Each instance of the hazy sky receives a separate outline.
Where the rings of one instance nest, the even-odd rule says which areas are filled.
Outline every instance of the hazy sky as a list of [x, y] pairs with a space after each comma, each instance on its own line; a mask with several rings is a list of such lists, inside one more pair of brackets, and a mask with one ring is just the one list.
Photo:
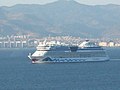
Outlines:
[[[11, 6], [17, 4], [44, 4], [56, 1], [58, 0], [0, 0], [0, 6]], [[75, 0], [81, 3], [82, 4], [95, 5], [109, 4], [119, 4], [120, 6], [120, 0]]]

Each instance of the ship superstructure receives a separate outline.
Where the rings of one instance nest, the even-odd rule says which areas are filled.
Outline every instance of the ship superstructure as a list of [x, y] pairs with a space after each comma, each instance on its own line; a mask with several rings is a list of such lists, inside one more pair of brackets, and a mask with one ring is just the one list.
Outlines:
[[39, 63], [50, 62], [48, 63], [53, 62], [81, 62], [96, 61], [108, 61], [109, 59], [108, 55], [106, 54], [106, 50], [99, 46], [95, 43], [93, 42], [89, 42], [91, 41], [87, 40], [85, 41], [79, 45], [71, 45], [50, 43], [49, 44], [45, 42], [41, 43], [37, 46], [37, 50], [31, 55], [30, 53], [28, 56], [32, 61], [32, 63]]

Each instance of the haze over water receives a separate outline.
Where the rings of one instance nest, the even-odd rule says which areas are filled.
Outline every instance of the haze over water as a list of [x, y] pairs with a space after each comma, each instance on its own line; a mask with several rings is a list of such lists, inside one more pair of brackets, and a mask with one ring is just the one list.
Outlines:
[[1, 49], [0, 52], [0, 90], [119, 90], [120, 88], [120, 84], [119, 86], [120, 80], [120, 71], [119, 73], [120, 67], [120, 58], [119, 54], [120, 52], [120, 48], [107, 48], [107, 51], [111, 59], [112, 60], [107, 62], [81, 63], [65, 63], [41, 64], [31, 64], [31, 62], [27, 57], [27, 56], [29, 52], [33, 52], [36, 50], [34, 49]]

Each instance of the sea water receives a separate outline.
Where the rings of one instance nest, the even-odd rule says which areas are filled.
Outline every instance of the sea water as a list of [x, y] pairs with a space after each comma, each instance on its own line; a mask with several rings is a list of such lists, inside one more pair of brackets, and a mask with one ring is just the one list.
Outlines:
[[55, 63], [49, 64], [45, 63], [41, 64], [31, 64], [31, 62], [28, 57], [27, 58], [28, 53], [32, 53], [36, 50], [34, 49], [0, 49], [0, 90], [120, 90], [120, 48], [107, 48], [107, 52], [110, 57], [111, 60], [107, 62], [98, 62], [78, 63]]

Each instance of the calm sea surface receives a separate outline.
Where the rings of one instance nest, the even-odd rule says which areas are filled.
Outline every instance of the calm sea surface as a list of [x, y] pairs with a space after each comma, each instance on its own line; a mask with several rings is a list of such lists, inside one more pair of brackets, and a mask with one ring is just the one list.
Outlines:
[[31, 62], [27, 57], [27, 56], [29, 52], [33, 52], [36, 50], [34, 49], [0, 49], [0, 90], [120, 90], [120, 48], [107, 48], [107, 51], [111, 59], [111, 61], [105, 62], [97, 62], [91, 63], [93, 62], [83, 63], [67, 63], [43, 64], [31, 64]]

